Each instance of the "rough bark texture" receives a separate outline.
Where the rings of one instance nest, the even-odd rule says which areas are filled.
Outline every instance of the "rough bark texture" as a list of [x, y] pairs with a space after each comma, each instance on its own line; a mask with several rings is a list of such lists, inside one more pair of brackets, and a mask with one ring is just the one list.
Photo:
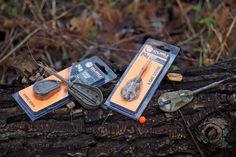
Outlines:
[[[231, 60], [207, 67], [182, 71], [184, 78], [183, 82], [179, 83], [175, 83], [164, 80], [163, 81], [143, 115], [147, 117], [147, 124], [141, 126], [138, 122], [111, 111], [100, 109], [93, 111], [83, 110], [78, 106], [73, 111], [72, 121], [70, 114], [70, 110], [65, 107], [53, 112], [34, 122], [29, 119], [19, 106], [10, 100], [9, 96], [5, 95], [1, 95], [0, 116], [0, 156], [95, 156], [99, 157], [112, 156], [201, 156], [187, 129], [184, 120], [186, 121], [201, 150], [205, 156], [236, 156], [236, 140], [235, 121], [236, 115], [236, 87], [235, 79], [222, 84], [213, 89], [198, 94], [190, 104], [181, 109], [184, 118], [177, 112], [170, 114], [166, 114], [159, 110], [157, 106], [157, 100], [160, 94], [167, 91], [182, 89], [195, 89], [231, 75], [236, 72], [236, 58]], [[103, 89], [106, 97], [108, 95], [115, 83], [107, 85]], [[12, 90], [8, 87], [2, 87], [1, 93], [11, 92]]]

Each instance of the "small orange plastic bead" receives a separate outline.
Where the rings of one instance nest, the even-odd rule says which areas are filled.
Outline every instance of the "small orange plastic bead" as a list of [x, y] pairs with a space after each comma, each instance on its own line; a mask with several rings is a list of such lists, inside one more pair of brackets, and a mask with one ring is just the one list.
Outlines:
[[147, 120], [146, 117], [142, 116], [139, 118], [139, 123], [141, 124], [145, 124]]

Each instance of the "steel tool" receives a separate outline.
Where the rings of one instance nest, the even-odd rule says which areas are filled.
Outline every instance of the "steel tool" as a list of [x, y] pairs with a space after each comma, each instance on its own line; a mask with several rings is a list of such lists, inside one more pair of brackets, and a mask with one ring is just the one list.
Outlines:
[[34, 94], [36, 98], [41, 100], [45, 100], [52, 96], [53, 95], [58, 91], [60, 90], [61, 83], [60, 81], [52, 80], [41, 80], [34, 83], [33, 88]]
[[148, 67], [148, 66], [150, 62], [150, 60], [148, 60], [148, 61], [142, 68], [139, 74], [134, 78], [127, 82], [127, 84], [122, 88], [121, 93], [122, 98], [123, 98], [128, 101], [131, 101], [135, 99], [140, 93], [140, 88], [142, 81], [142, 76]]
[[41, 67], [47, 72], [50, 74], [55, 76], [63, 82], [67, 84], [68, 93], [72, 95], [84, 108], [89, 109], [95, 109], [99, 107], [102, 103], [103, 99], [103, 95], [100, 89], [96, 87], [77, 82], [76, 83], [70, 82], [65, 79], [58, 74], [57, 73], [57, 72], [50, 68], [41, 64], [37, 64]]
[[174, 112], [180, 108], [186, 105], [192, 101], [194, 97], [194, 95], [205, 90], [215, 87], [221, 83], [229, 79], [224, 79], [210, 84], [206, 86], [200, 88], [192, 91], [190, 90], [180, 90], [171, 92], [167, 92], [161, 95], [158, 100], [158, 104], [161, 110], [167, 112]]

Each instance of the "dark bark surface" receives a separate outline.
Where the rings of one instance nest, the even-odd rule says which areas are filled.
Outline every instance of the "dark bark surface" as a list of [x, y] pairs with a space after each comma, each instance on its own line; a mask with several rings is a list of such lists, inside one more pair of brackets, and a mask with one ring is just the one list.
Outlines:
[[[77, 156], [95, 156], [99, 157], [112, 156], [200, 156], [197, 144], [205, 156], [236, 156], [235, 145], [236, 133], [235, 129], [236, 117], [236, 86], [235, 79], [223, 83], [215, 88], [199, 93], [190, 104], [180, 109], [183, 116], [178, 112], [167, 114], [159, 110], [157, 106], [157, 100], [160, 94], [167, 91], [182, 89], [194, 89], [230, 76], [236, 72], [236, 59], [232, 59], [227, 61], [206, 67], [186, 70], [182, 71], [184, 79], [181, 83], [175, 83], [164, 80], [146, 109], [143, 115], [147, 117], [147, 124], [141, 125], [137, 122], [131, 119], [111, 111], [100, 109], [93, 111], [84, 110], [78, 106], [73, 111], [72, 117], [71, 117], [69, 108], [63, 107], [49, 114], [34, 122], [32, 122], [18, 105], [10, 100], [9, 95], [1, 93], [10, 92], [17, 87], [1, 87], [0, 124], [0, 156]], [[106, 97], [112, 89], [115, 83], [106, 85], [103, 89]], [[197, 146], [193, 141], [186, 127], [184, 121], [186, 121], [189, 128], [196, 140]]]

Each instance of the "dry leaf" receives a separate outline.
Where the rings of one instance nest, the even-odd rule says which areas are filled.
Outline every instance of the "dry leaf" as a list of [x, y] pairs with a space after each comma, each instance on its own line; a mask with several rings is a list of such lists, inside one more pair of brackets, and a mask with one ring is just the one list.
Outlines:
[[204, 65], [210, 65], [215, 63], [215, 60], [210, 58], [205, 58], [204, 61]]
[[141, 4], [140, 0], [134, 0], [133, 2], [129, 4], [126, 8], [127, 12], [132, 13], [130, 14], [136, 15], [138, 11], [140, 8]]
[[117, 30], [115, 29], [121, 21], [122, 17], [122, 15], [120, 11], [121, 10], [115, 9], [113, 8], [107, 5], [105, 6], [100, 10], [101, 16], [103, 20], [104, 24], [104, 28], [105, 27], [107, 31], [110, 31], [113, 32]]
[[84, 12], [82, 16], [78, 17], [73, 17], [70, 21], [70, 26], [71, 24], [70, 30], [75, 30], [79, 31], [82, 35], [83, 37], [87, 37], [92, 30], [94, 30], [95, 27], [93, 21], [92, 17], [87, 15], [87, 12]]
[[36, 64], [35, 63], [29, 55], [25, 53], [21, 53], [15, 57], [13, 57], [9, 58], [5, 61], [8, 62], [8, 66], [14, 67], [20, 76], [24, 77], [29, 78], [34, 71], [38, 68], [38, 65]]
[[[226, 7], [222, 6], [222, 7], [216, 15], [216, 17], [215, 15], [217, 25], [220, 31], [216, 34], [216, 32], [212, 39], [210, 43], [210, 45], [211, 51], [216, 53], [222, 43], [219, 40], [217, 36], [217, 34], [221, 34], [223, 41], [225, 37], [233, 20], [232, 15], [232, 14], [229, 7]], [[235, 29], [233, 29], [230, 35], [227, 39], [225, 43], [226, 43], [225, 48], [229, 48], [233, 46], [235, 39]]]
[[47, 38], [34, 36], [30, 38], [27, 43], [27, 47], [28, 45], [30, 49], [35, 48], [41, 48], [47, 46], [49, 46], [59, 48], [61, 46], [61, 42], [53, 39], [51, 38]]
[[144, 8], [139, 8], [141, 9], [137, 12], [137, 16], [136, 18], [138, 19], [138, 23], [141, 25], [145, 32], [146, 32], [150, 31], [152, 27], [151, 26], [150, 21], [156, 17], [156, 14], [162, 5], [162, 2], [160, 1], [152, 1], [152, 2], [147, 4], [147, 5], [144, 6]]
[[0, 23], [1, 27], [6, 28], [7, 29], [16, 27], [20, 25], [23, 26], [21, 25], [26, 25], [27, 23], [27, 21], [23, 18], [14, 19], [10, 19], [3, 17], [5, 18], [0, 18]]
[[236, 1], [234, 0], [224, 0], [225, 2], [226, 3], [233, 7], [235, 7], [236, 5]]

